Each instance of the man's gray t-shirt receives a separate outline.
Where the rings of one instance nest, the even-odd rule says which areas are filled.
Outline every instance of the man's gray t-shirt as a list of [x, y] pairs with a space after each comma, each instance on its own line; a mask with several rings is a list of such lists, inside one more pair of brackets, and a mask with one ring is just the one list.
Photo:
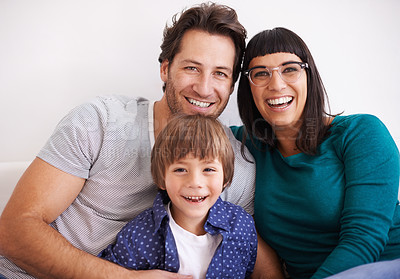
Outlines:
[[[85, 185], [75, 200], [51, 225], [76, 247], [92, 254], [96, 255], [115, 240], [116, 235], [126, 223], [144, 210], [152, 206], [158, 188], [153, 182], [150, 169], [150, 155], [154, 137], [153, 128], [153, 104], [143, 98], [134, 98], [123, 96], [103, 96], [77, 107], [61, 120], [52, 136], [37, 156], [41, 159], [67, 173], [86, 179]], [[240, 151], [240, 142], [236, 140], [229, 128], [225, 127], [236, 155], [234, 176], [232, 184], [220, 195], [223, 199], [243, 207], [248, 213], [253, 214], [255, 175], [255, 165], [244, 160]], [[16, 266], [0, 255], [0, 274], [14, 276], [7, 272], [8, 268], [15, 270]], [[26, 275], [18, 274], [19, 278], [33, 278]], [[251, 154], [247, 152], [246, 157], [252, 159]]]

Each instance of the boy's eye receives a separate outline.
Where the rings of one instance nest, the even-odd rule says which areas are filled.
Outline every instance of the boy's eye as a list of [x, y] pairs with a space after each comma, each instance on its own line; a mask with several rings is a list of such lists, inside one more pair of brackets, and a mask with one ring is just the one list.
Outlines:
[[213, 172], [216, 171], [212, 168], [205, 168], [204, 171], [207, 172]]
[[173, 172], [179, 172], [177, 173], [181, 172], [183, 172], [187, 171], [183, 168], [177, 168], [173, 170], [175, 171]]

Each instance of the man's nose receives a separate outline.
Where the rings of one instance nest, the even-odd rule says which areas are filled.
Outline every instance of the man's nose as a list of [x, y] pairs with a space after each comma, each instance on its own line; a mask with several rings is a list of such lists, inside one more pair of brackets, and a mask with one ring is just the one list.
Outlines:
[[206, 98], [211, 95], [213, 94], [213, 79], [212, 75], [207, 73], [204, 73], [200, 75], [196, 81], [193, 87], [193, 90], [201, 97]]

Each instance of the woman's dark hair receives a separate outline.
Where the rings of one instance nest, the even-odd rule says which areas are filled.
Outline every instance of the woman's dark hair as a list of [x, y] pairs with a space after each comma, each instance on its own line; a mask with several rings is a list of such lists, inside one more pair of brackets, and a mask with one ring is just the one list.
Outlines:
[[[248, 69], [250, 61], [255, 57], [282, 52], [291, 53], [296, 55], [304, 62], [308, 63], [307, 74], [307, 98], [302, 117], [302, 121], [298, 136], [296, 140], [296, 146], [301, 152], [312, 155], [317, 154], [317, 147], [327, 135], [329, 127], [326, 123], [324, 117], [331, 114], [324, 109], [328, 101], [326, 92], [312, 56], [307, 46], [301, 38], [293, 32], [287, 29], [279, 27], [271, 30], [266, 30], [259, 33], [252, 38], [248, 43], [244, 58], [243, 69]], [[240, 117], [245, 126], [246, 130], [244, 134], [243, 145], [248, 133], [251, 139], [255, 136], [271, 148], [277, 148], [277, 141], [270, 124], [263, 119], [254, 102], [252, 95], [248, 78], [242, 74], [240, 79], [237, 97]]]
[[[166, 60], [172, 62], [175, 56], [180, 50], [181, 41], [186, 31], [195, 29], [196, 30], [204, 31], [214, 35], [219, 35], [226, 36], [232, 39], [235, 47], [235, 57], [233, 73], [233, 83], [237, 81], [241, 68], [241, 64], [245, 47], [245, 40], [247, 35], [247, 31], [239, 22], [235, 10], [227, 6], [213, 3], [204, 3], [181, 12], [179, 19], [177, 19], [178, 14], [174, 15], [172, 19], [172, 26], [165, 26], [161, 48], [161, 53], [158, 60], [161, 63]], [[165, 90], [165, 84], [163, 89]]]

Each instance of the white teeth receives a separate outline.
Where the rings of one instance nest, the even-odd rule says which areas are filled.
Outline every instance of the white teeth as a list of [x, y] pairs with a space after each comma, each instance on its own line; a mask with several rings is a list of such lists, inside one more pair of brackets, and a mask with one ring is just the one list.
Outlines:
[[188, 101], [192, 104], [202, 108], [208, 107], [213, 103], [202, 102], [189, 98], [188, 97]]
[[188, 196], [186, 197], [185, 195], [185, 199], [189, 200], [193, 202], [200, 202], [202, 201], [207, 197], [203, 196], [204, 197], [196, 196]]
[[267, 100], [268, 104], [273, 105], [281, 105], [289, 102], [294, 98], [292, 97], [284, 96], [286, 97], [282, 97], [275, 99], [271, 99]]

